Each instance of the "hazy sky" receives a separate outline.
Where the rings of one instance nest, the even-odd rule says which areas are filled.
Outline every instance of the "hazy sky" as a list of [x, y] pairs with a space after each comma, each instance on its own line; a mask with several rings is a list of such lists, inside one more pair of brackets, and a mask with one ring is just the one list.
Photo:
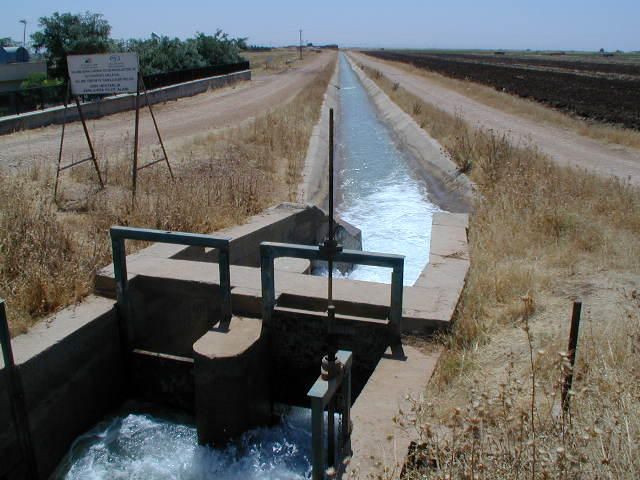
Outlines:
[[453, 0], [425, 1], [409, 0], [369, 1], [357, 0], [275, 1], [239, 0], [157, 1], [153, 2], [116, 0], [103, 1], [91, 0], [76, 1], [64, 0], [5, 0], [0, 19], [0, 35], [22, 40], [22, 25], [17, 22], [24, 17], [28, 21], [27, 35], [37, 27], [37, 19], [54, 11], [75, 13], [86, 10], [103, 13], [112, 26], [112, 36], [117, 38], [146, 37], [152, 32], [184, 38], [200, 31], [209, 33], [221, 28], [232, 36], [249, 37], [250, 44], [277, 45], [298, 43], [298, 28], [303, 29], [303, 40], [315, 43], [337, 43], [343, 46], [376, 46], [430, 48], [497, 48], [530, 49], [640, 50], [640, 0], [549, 0], [527, 1], [513, 0], [457, 1]]

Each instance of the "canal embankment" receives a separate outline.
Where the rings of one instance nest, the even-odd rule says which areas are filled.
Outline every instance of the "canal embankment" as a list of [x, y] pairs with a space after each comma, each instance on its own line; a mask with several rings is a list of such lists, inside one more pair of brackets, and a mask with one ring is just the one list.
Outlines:
[[376, 85], [356, 63], [350, 55], [346, 53], [346, 58], [365, 88], [381, 117], [393, 134], [401, 149], [407, 153], [409, 158], [414, 161], [414, 166], [428, 186], [431, 197], [435, 203], [445, 210], [456, 212], [469, 212], [473, 198], [474, 185], [465, 174], [460, 172], [457, 166], [444, 151], [443, 147], [438, 141], [431, 137], [405, 112], [387, 96], [381, 88]]

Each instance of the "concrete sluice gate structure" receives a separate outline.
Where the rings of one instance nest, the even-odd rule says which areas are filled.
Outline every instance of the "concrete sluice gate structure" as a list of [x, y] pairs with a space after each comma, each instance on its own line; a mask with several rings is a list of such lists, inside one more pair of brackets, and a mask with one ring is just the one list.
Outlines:
[[[97, 273], [94, 295], [13, 339], [16, 364], [21, 377], [39, 478], [107, 478], [130, 475], [133, 468], [140, 478], [309, 478], [323, 436], [311, 435], [312, 414], [295, 408], [282, 416], [283, 406], [308, 407], [314, 402], [324, 410], [326, 399], [337, 392], [348, 421], [338, 433], [353, 459], [340, 473], [366, 475], [382, 465], [402, 465], [411, 436], [393, 420], [399, 408], [407, 410], [408, 396], [420, 396], [434, 369], [439, 353], [407, 345], [404, 334], [427, 334], [449, 327], [468, 272], [467, 215], [433, 211], [428, 264], [417, 271], [411, 285], [402, 285], [403, 258], [391, 255], [361, 253], [363, 239], [359, 230], [345, 221], [338, 222], [337, 238], [345, 246], [344, 264], [361, 261], [394, 267], [393, 285], [346, 278], [334, 278], [334, 303], [336, 307], [337, 346], [350, 368], [340, 376], [341, 385], [319, 379], [320, 361], [327, 351], [327, 279], [309, 274], [321, 267], [317, 245], [327, 237], [328, 215], [317, 207], [299, 204], [281, 204], [249, 219], [248, 223], [217, 232], [212, 236], [173, 236], [166, 232], [113, 235], [114, 264]], [[0, 399], [0, 442], [0, 476], [1, 480], [24, 478], [26, 470], [6, 395]], [[123, 238], [162, 238], [161, 242], [124, 257]], [[7, 391], [7, 369], [0, 370], [0, 391]], [[313, 417], [314, 429], [330, 417]], [[314, 478], [325, 477], [316, 468]], [[215, 445], [215, 450], [198, 444]]]

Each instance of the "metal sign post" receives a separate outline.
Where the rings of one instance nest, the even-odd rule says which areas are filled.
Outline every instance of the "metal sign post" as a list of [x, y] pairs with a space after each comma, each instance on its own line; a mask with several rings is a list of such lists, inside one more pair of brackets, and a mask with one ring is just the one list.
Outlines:
[[[135, 198], [137, 187], [137, 173], [141, 170], [161, 162], [165, 162], [169, 171], [171, 179], [175, 180], [164, 144], [149, 98], [148, 93], [142, 75], [138, 73], [138, 81], [136, 90], [135, 109], [136, 107], [135, 117], [134, 140], [133, 165], [132, 170], [132, 207], [135, 202]], [[138, 167], [139, 132], [140, 89], [141, 86], [144, 93], [145, 103], [149, 110], [154, 126], [155, 131], [162, 149], [163, 157]]]
[[85, 117], [78, 96], [74, 95], [76, 105], [82, 124], [84, 133], [90, 152], [90, 156], [81, 160], [76, 161], [66, 165], [62, 165], [63, 148], [66, 126], [68, 105], [70, 100], [71, 92], [71, 80], [68, 81], [67, 91], [64, 104], [63, 119], [60, 143], [57, 165], [56, 176], [54, 188], [54, 201], [57, 201], [57, 195], [59, 182], [60, 172], [74, 167], [91, 160], [95, 169], [101, 189], [105, 188], [93, 146], [86, 123]]
[[[171, 178], [174, 177], [168, 157], [148, 95], [145, 85], [139, 70], [137, 53], [112, 53], [114, 54], [71, 55], [67, 56], [69, 79], [67, 96], [63, 118], [63, 123], [58, 160], [58, 166], [54, 191], [54, 199], [57, 195], [60, 172], [92, 159], [102, 189], [104, 185], [81, 105], [78, 96], [83, 95], [102, 95], [128, 93], [135, 93], [135, 126], [132, 174], [132, 204], [135, 200], [138, 171], [160, 162], [166, 162]], [[74, 96], [79, 115], [91, 154], [88, 158], [62, 166], [62, 157], [68, 104], [70, 95]], [[162, 150], [163, 158], [138, 167], [140, 104], [141, 86], [145, 95], [146, 104], [149, 109]]]
[[[89, 133], [84, 113], [79, 99], [79, 95], [103, 95], [119, 93], [129, 93], [138, 76], [138, 59], [136, 53], [115, 53], [113, 54], [74, 55], [67, 55], [68, 75], [68, 87], [63, 116], [63, 123], [54, 191], [54, 199], [57, 199], [60, 172], [91, 160], [95, 168], [101, 189], [105, 187], [98, 164], [94, 148]], [[83, 129], [90, 151], [90, 157], [62, 166], [62, 158], [68, 105], [70, 95], [73, 95]]]

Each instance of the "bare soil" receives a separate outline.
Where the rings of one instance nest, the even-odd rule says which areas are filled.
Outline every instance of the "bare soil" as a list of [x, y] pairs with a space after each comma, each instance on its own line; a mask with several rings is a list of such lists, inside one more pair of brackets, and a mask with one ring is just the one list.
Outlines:
[[[310, 84], [335, 55], [330, 52], [324, 52], [311, 57], [301, 65], [280, 73], [262, 76], [249, 82], [154, 106], [154, 111], [165, 142], [170, 143], [177, 140], [181, 142], [214, 129], [227, 127], [259, 115], [291, 99]], [[20, 132], [0, 137], [0, 168], [19, 168], [27, 166], [32, 162], [49, 161], [55, 164], [59, 147], [61, 126], [55, 125], [39, 129]], [[130, 152], [133, 139], [134, 112], [124, 112], [88, 122], [89, 130], [95, 143], [97, 155], [104, 157]], [[87, 156], [88, 150], [80, 121], [67, 125], [64, 148], [65, 159], [70, 160]], [[140, 125], [140, 146], [144, 147], [158, 142], [147, 109], [142, 109]]]
[[468, 79], [525, 98], [530, 98], [542, 103], [584, 118], [616, 124], [635, 129], [640, 128], [640, 111], [637, 107], [640, 97], [640, 65], [604, 64], [592, 62], [552, 62], [516, 57], [473, 55], [428, 54], [423, 52], [406, 52], [376, 51], [367, 53], [379, 58], [407, 63], [457, 79]]

